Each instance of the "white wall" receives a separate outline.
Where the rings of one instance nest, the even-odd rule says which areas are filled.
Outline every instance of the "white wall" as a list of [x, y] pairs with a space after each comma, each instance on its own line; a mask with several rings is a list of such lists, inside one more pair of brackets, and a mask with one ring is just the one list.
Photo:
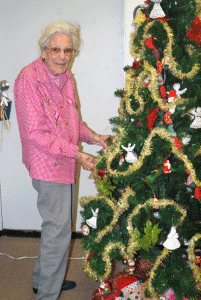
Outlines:
[[[108, 119], [116, 115], [119, 105], [119, 99], [114, 97], [114, 91], [118, 88], [123, 88], [124, 74], [123, 70], [124, 64], [124, 0], [36, 0], [6, 0], [1, 3], [0, 34], [1, 52], [0, 80], [7, 79], [11, 85], [8, 91], [10, 99], [13, 100], [13, 89], [14, 81], [21, 69], [39, 56], [37, 42], [42, 29], [48, 24], [57, 20], [63, 20], [77, 22], [81, 25], [82, 38], [84, 42], [80, 56], [76, 58], [72, 70], [77, 82], [79, 96], [81, 104], [82, 117], [89, 127], [101, 134], [110, 134], [111, 130]], [[36, 201], [37, 195], [31, 185], [31, 181], [27, 171], [21, 161], [21, 146], [16, 118], [14, 101], [11, 113], [11, 131], [3, 134], [3, 148], [0, 154], [0, 174], [2, 201], [3, 229], [40, 229], [41, 220], [36, 207]], [[96, 191], [93, 181], [88, 179], [90, 173], [86, 171], [81, 171], [79, 190], [79, 197], [86, 195], [95, 195]], [[100, 148], [83, 144], [84, 151], [95, 155]], [[80, 207], [78, 205], [78, 211], [76, 229], [80, 230], [81, 218], [79, 214]]]

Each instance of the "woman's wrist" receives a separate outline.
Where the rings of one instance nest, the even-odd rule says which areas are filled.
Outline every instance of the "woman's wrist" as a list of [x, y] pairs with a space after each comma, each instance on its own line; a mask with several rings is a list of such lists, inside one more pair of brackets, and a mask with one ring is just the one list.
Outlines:
[[78, 151], [76, 156], [75, 159], [79, 161], [81, 159], [82, 155], [82, 153]]

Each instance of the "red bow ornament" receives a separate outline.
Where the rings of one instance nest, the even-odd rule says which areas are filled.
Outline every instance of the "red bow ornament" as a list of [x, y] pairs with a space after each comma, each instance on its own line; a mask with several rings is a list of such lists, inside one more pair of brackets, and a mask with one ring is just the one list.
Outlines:
[[197, 45], [200, 46], [201, 44], [201, 22], [198, 16], [195, 16], [194, 20], [192, 22], [191, 27], [187, 34], [185, 35], [190, 38], [191, 41], [195, 40]]
[[158, 116], [157, 114], [159, 110], [159, 108], [154, 108], [156, 109], [149, 109], [149, 114], [150, 115], [146, 116], [147, 120], [147, 123], [146, 124], [149, 129], [150, 133], [152, 131], [154, 124]]
[[130, 68], [133, 69], [138, 70], [142, 67], [143, 63], [143, 60], [137, 61], [135, 60], [133, 63], [132, 67]]

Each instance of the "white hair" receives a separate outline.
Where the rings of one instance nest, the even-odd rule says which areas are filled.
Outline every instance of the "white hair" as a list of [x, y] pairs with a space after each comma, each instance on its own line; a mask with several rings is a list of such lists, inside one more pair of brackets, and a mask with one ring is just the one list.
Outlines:
[[40, 38], [38, 42], [38, 46], [39, 45], [41, 50], [45, 50], [47, 48], [50, 38], [54, 35], [60, 33], [67, 34], [72, 37], [73, 43], [73, 48], [77, 50], [78, 51], [81, 43], [80, 34], [80, 27], [78, 24], [74, 25], [70, 23], [63, 21], [57, 21], [50, 24], [44, 29]]

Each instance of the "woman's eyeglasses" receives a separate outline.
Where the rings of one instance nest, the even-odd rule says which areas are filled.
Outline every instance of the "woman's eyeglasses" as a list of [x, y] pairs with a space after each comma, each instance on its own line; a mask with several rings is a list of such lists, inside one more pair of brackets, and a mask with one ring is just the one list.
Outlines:
[[[50, 48], [46, 48], [49, 50], [52, 55], [60, 55], [60, 54], [62, 50], [61, 48], [56, 47], [52, 47]], [[63, 51], [66, 56], [70, 56], [75, 54], [76, 50], [71, 48], [67, 48], [63, 49]]]

